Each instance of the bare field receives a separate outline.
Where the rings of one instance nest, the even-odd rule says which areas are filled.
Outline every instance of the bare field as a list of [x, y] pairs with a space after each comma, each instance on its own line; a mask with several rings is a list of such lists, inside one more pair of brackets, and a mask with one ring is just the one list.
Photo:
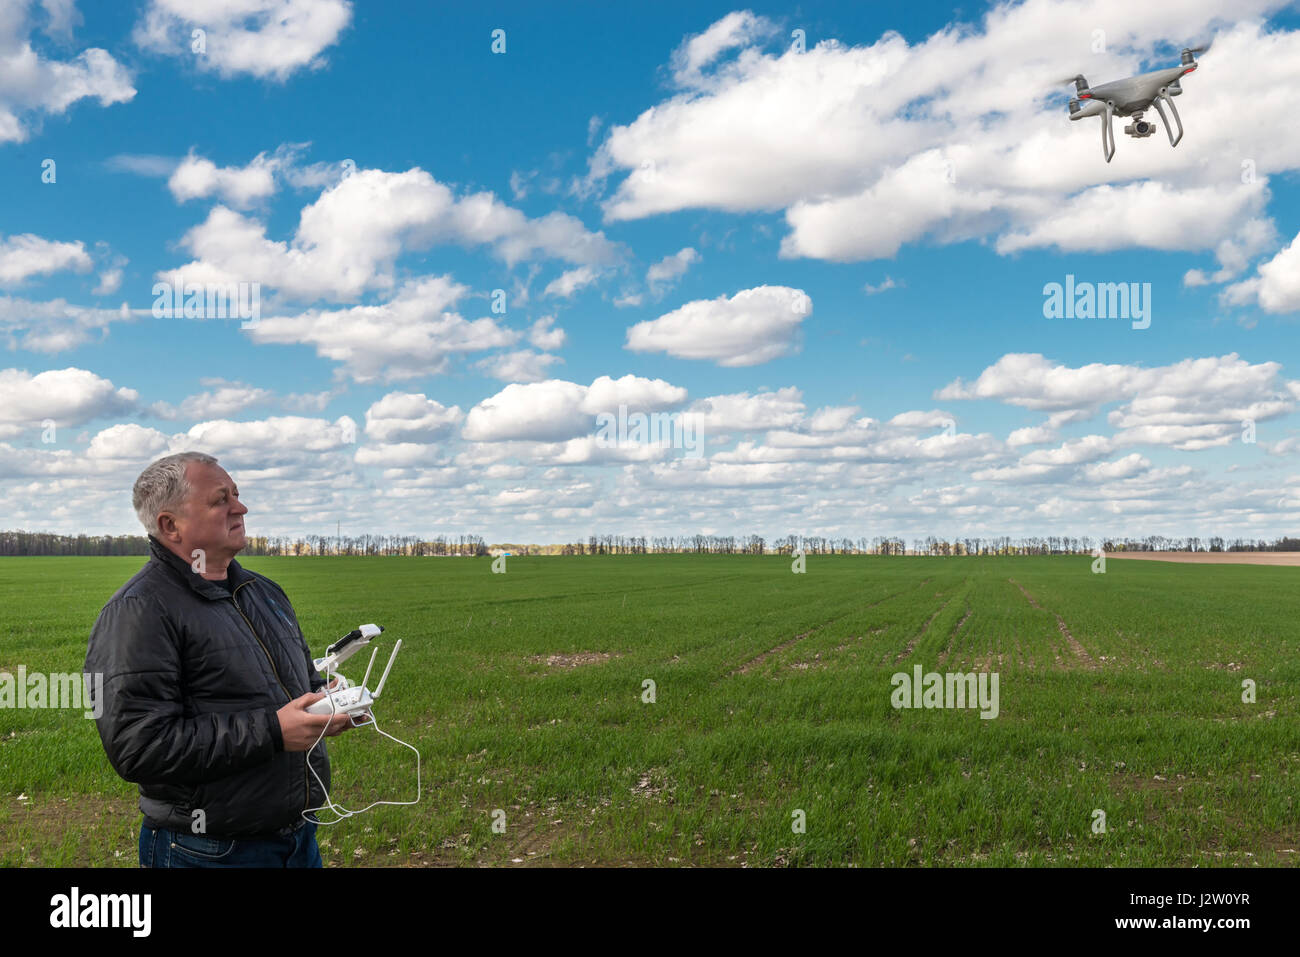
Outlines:
[[1211, 564], [1300, 566], [1300, 552], [1107, 552], [1105, 558], [1110, 559], [1133, 559], [1182, 563]]

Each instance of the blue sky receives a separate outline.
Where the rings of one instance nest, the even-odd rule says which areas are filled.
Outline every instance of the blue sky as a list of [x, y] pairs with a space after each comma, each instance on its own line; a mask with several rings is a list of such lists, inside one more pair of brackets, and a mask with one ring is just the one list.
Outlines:
[[[566, 541], [591, 534], [1076, 535], [1276, 536], [1297, 531], [1300, 271], [1296, 181], [1300, 136], [1287, 121], [1300, 58], [1295, 5], [1259, 0], [1228, 5], [1187, 0], [1140, 12], [1113, 0], [951, 7], [911, 3], [775, 5], [442, 5], [302, 0], [207, 4], [200, 22], [177, 0], [109, 4], [10, 2], [0, 20], [0, 331], [0, 478], [9, 492], [0, 525], [69, 532], [137, 532], [129, 486], [149, 460], [191, 447], [216, 454], [241, 484], [252, 534], [360, 531], [424, 534], [475, 532], [491, 540]], [[1180, 145], [1122, 135], [1112, 164], [1101, 157], [1097, 119], [1069, 122], [1062, 78], [1083, 71], [1093, 84], [1176, 63], [1183, 44], [1213, 40], [1177, 101], [1187, 132]], [[1043, 287], [1070, 274], [1080, 282], [1150, 284], [1151, 321], [1045, 318]], [[257, 283], [261, 320], [154, 318], [155, 282]], [[596, 437], [596, 416], [620, 407], [692, 418], [706, 439], [702, 456], [652, 444], [611, 446]]]

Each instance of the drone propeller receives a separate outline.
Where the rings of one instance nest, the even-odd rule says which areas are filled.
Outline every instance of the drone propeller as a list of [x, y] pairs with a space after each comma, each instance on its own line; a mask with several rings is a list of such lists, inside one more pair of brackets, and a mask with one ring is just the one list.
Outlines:
[[1090, 88], [1086, 79], [1081, 73], [1073, 76], [1061, 78], [1053, 81], [1052, 85], [1064, 85], [1072, 83], [1076, 85], [1076, 93], [1085, 96], [1089, 95]]
[[1209, 50], [1213, 44], [1213, 41], [1209, 41], [1198, 46], [1184, 48], [1181, 52], [1181, 65], [1188, 66], [1195, 64], [1195, 55], [1203, 53]]

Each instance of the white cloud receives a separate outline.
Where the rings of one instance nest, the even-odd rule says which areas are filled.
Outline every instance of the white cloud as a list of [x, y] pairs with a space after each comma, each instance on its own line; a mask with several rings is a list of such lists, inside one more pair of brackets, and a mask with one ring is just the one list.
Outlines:
[[547, 285], [543, 292], [543, 297], [557, 296], [561, 298], [568, 298], [581, 289], [595, 282], [599, 275], [599, 271], [589, 266], [582, 266], [565, 272]]
[[534, 441], [561, 441], [591, 430], [594, 426], [593, 417], [582, 411], [581, 406], [586, 387], [559, 379], [533, 383], [507, 385], [501, 392], [478, 403], [468, 412], [462, 437], [472, 441], [498, 441], [511, 439]]
[[802, 290], [781, 286], [765, 286], [741, 291], [729, 298], [724, 295], [712, 300], [695, 300], [657, 319], [639, 323], [629, 328], [625, 348], [642, 352], [664, 352], [679, 358], [710, 359], [729, 367], [756, 365], [798, 351], [800, 323], [812, 312], [812, 301]]
[[312, 301], [322, 297], [340, 301], [353, 300], [368, 290], [392, 288], [395, 260], [404, 252], [438, 243], [457, 243], [470, 247], [485, 244], [510, 265], [532, 254], [585, 264], [607, 263], [617, 257], [617, 248], [600, 233], [588, 233], [578, 219], [556, 211], [532, 221], [487, 192], [456, 199], [449, 188], [418, 168], [400, 174], [368, 169], [347, 176], [303, 210], [293, 239], [287, 243], [267, 239], [265, 225], [218, 204], [205, 221], [189, 230], [180, 243], [198, 258], [186, 265], [158, 274], [166, 281], [214, 282], [258, 281], [294, 299]]
[[65, 270], [84, 272], [91, 268], [92, 262], [82, 242], [67, 242], [51, 241], [30, 233], [0, 238], [0, 285], [15, 285], [33, 276], [46, 275]]
[[315, 347], [319, 356], [345, 363], [340, 372], [359, 382], [381, 380], [390, 381], [440, 373], [446, 369], [450, 356], [512, 345], [521, 334], [498, 325], [491, 317], [469, 321], [449, 309], [469, 291], [448, 276], [422, 278], [406, 283], [391, 300], [375, 306], [357, 306], [336, 310], [310, 310], [296, 315], [265, 317], [246, 331], [255, 343], [307, 344]]
[[[225, 78], [243, 74], [282, 81], [299, 69], [314, 69], [323, 65], [322, 51], [335, 44], [351, 20], [352, 6], [347, 0], [199, 0], [151, 0], [134, 32], [134, 39], [142, 48], [191, 61], [199, 69], [216, 71]], [[195, 29], [204, 31], [205, 51], [194, 53], [192, 34]]]
[[525, 349], [499, 354], [478, 361], [475, 365], [491, 377], [501, 381], [523, 383], [539, 382], [548, 379], [550, 366], [557, 364], [562, 364], [564, 360], [558, 356], [530, 351]]
[[523, 384], [514, 383], [476, 405], [468, 414], [462, 434], [467, 440], [482, 442], [522, 441], [550, 443], [592, 439], [596, 428], [596, 416], [602, 413], [618, 414], [620, 405], [626, 405], [630, 411], [659, 411], [681, 405], [687, 398], [687, 391], [659, 379], [648, 379], [629, 374], [617, 379], [607, 376], [600, 376], [588, 386], [562, 380], [552, 380]]
[[266, 404], [273, 400], [274, 394], [269, 390], [239, 382], [229, 382], [219, 379], [209, 379], [202, 383], [213, 387], [208, 391], [188, 396], [175, 406], [165, 402], [157, 402], [151, 405], [149, 411], [157, 417], [168, 420], [186, 420], [224, 418], [254, 406]]
[[161, 432], [132, 423], [115, 425], [98, 432], [91, 440], [85, 452], [92, 459], [110, 460], [125, 460], [136, 463], [146, 463], [165, 454], [168, 448], [168, 438]]
[[120, 289], [124, 273], [121, 268], [109, 268], [100, 273], [99, 281], [91, 292], [95, 295], [111, 295]]
[[775, 24], [766, 18], [747, 10], [731, 12], [716, 22], [703, 32], [684, 41], [673, 54], [674, 80], [679, 86], [693, 86], [706, 82], [701, 73], [703, 68], [717, 61], [724, 52], [740, 46], [745, 46], [758, 39], [772, 35], [777, 29]]
[[556, 318], [552, 315], [542, 317], [535, 321], [529, 330], [529, 342], [535, 347], [542, 350], [551, 351], [562, 348], [566, 341], [566, 334], [563, 329], [554, 326]]
[[219, 167], [209, 160], [191, 153], [173, 171], [168, 181], [168, 188], [178, 202], [214, 196], [238, 208], [246, 208], [273, 195], [276, 189], [275, 175], [283, 162], [283, 157], [269, 156], [264, 152], [259, 154], [244, 167]]
[[171, 443], [173, 450], [178, 451], [182, 448], [197, 448], [231, 462], [232, 466], [262, 468], [294, 461], [309, 461], [312, 454], [328, 453], [348, 448], [357, 432], [356, 423], [346, 415], [332, 422], [322, 419], [297, 416], [284, 416], [243, 422], [220, 419], [198, 423], [185, 432], [173, 437]]
[[48, 419], [54, 423], [56, 430], [74, 427], [102, 416], [113, 416], [135, 411], [139, 396], [135, 390], [115, 387], [111, 381], [84, 369], [70, 367], [59, 370], [49, 370], [33, 375], [25, 370], [13, 368], [0, 370], [0, 438], [11, 438], [29, 432], [34, 436], [39, 435]]
[[365, 434], [380, 443], [404, 442], [409, 443], [422, 443], [437, 442], [452, 434], [464, 416], [459, 406], [447, 407], [421, 393], [406, 393], [392, 392], [367, 408]]
[[617, 379], [607, 376], [600, 376], [588, 387], [581, 404], [581, 409], [591, 415], [610, 413], [616, 415], [620, 406], [626, 405], [630, 411], [649, 412], [675, 408], [686, 401], [688, 394], [685, 388], [674, 386], [662, 379], [649, 379], [629, 374]]
[[[1007, 354], [985, 370], [970, 386], [959, 379], [936, 392], [937, 399], [993, 399], [1029, 409], [1057, 410], [1044, 431], [1023, 430], [1016, 444], [1028, 444], [1055, 432], [1060, 425], [1086, 417], [1107, 402], [1124, 403], [1108, 415], [1109, 423], [1118, 428], [1115, 443], [1165, 445], [1188, 451], [1229, 444], [1240, 430], [1243, 420], [1265, 421], [1295, 410], [1297, 385], [1279, 377], [1281, 366], [1277, 362], [1249, 363], [1234, 354], [1186, 360], [1155, 368], [1095, 363], [1073, 369], [1035, 354]], [[1029, 465], [1043, 462], [1036, 452], [1024, 458]]]
[[137, 316], [124, 305], [118, 310], [96, 309], [73, 305], [62, 299], [41, 302], [12, 297], [0, 297], [0, 332], [7, 333], [9, 347], [39, 352], [52, 353], [74, 348], [90, 340], [95, 332], [105, 334], [108, 326], [113, 322], [133, 320]]
[[695, 417], [701, 430], [706, 434], [718, 434], [730, 432], [751, 432], [794, 427], [803, 419], [805, 408], [800, 390], [792, 386], [779, 389], [773, 392], [741, 393], [711, 396], [696, 401], [688, 408], [686, 414]]
[[1233, 305], [1256, 303], [1268, 313], [1287, 313], [1300, 311], [1300, 233], [1271, 259], [1258, 267], [1256, 276], [1226, 288], [1222, 295], [1222, 302]]
[[[0, 8], [0, 143], [26, 141], [31, 134], [33, 118], [40, 114], [61, 115], [80, 100], [94, 98], [103, 106], [131, 101], [136, 92], [129, 72], [104, 49], [88, 48], [70, 60], [50, 59], [35, 51], [30, 41], [30, 0], [10, 0]], [[70, 41], [72, 28], [79, 19], [72, 4], [63, 0], [44, 0], [43, 5], [48, 17], [48, 32]]]
[[[1300, 129], [1272, 128], [1266, 141], [1257, 137], [1261, 118], [1286, 114], [1289, 92], [1300, 80], [1300, 31], [1266, 30], [1256, 17], [1283, 6], [1285, 0], [1244, 0], [1227, 13], [1215, 0], [1190, 0], [1135, 10], [1124, 0], [1029, 1], [994, 5], [976, 27], [954, 24], [913, 45], [894, 31], [856, 47], [826, 40], [800, 54], [783, 41], [767, 49], [763, 31], [739, 29], [744, 14], [730, 14], [676, 53], [673, 64], [681, 90], [625, 125], [611, 126], [592, 158], [588, 189], [626, 173], [602, 205], [610, 222], [693, 208], [743, 212], [785, 210], [789, 228], [781, 254], [848, 261], [893, 256], [904, 243], [997, 238], [1000, 253], [1036, 246], [1213, 250], [1228, 271], [1241, 251], [1223, 243], [1243, 234], [1266, 200], [1268, 175], [1300, 167]], [[1165, 142], [1124, 140], [1113, 165], [1101, 161], [1096, 122], [1070, 123], [1064, 108], [1069, 93], [1054, 83], [1064, 73], [1081, 68], [1095, 85], [1169, 61], [1168, 46], [1192, 35], [1215, 39], [1178, 103], [1188, 134], [1176, 150]], [[1106, 24], [1107, 53], [1091, 54], [1077, 39]], [[1240, 162], [1247, 142], [1255, 181], [1242, 184]], [[738, 49], [735, 59], [715, 64], [716, 51]]]
[[648, 268], [646, 276], [646, 283], [652, 295], [659, 297], [670, 288], [694, 264], [700, 261], [702, 257], [693, 247], [685, 247], [676, 253], [668, 256]]

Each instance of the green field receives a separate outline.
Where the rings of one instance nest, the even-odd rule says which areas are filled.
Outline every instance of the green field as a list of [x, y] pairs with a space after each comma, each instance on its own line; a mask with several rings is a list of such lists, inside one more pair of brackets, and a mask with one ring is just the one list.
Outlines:
[[[249, 558], [246, 565], [277, 580], [290, 596], [314, 652], [362, 622], [382, 623], [381, 662], [396, 636], [405, 644], [376, 713], [383, 727], [418, 746], [423, 756], [423, 799], [415, 808], [381, 808], [318, 832], [327, 865], [923, 865], [1294, 866], [1300, 846], [1300, 569], [1110, 561], [1105, 574], [1092, 574], [1088, 557], [954, 558], [809, 557], [806, 574], [792, 574], [789, 558], [653, 555], [621, 557], [511, 558], [506, 574], [491, 574], [489, 559]], [[136, 866], [135, 787], [115, 777], [91, 721], [72, 711], [0, 710], [0, 864]], [[0, 558], [4, 619], [0, 670], [81, 671], [89, 630], [102, 603], [144, 562], [142, 558]], [[354, 808], [377, 798], [413, 798], [414, 755], [364, 728], [331, 740], [335, 800]], [[920, 663], [926, 672], [993, 671], [999, 674], [999, 715], [987, 721], [976, 710], [894, 709], [890, 676]], [[1242, 702], [1245, 678], [1256, 682], [1256, 703]], [[358, 657], [344, 671], [358, 680], [365, 663]], [[505, 833], [492, 830], [497, 808], [505, 812]], [[1106, 832], [1093, 833], [1097, 810], [1105, 812]], [[642, 701], [647, 678], [655, 684], [655, 702]]]

